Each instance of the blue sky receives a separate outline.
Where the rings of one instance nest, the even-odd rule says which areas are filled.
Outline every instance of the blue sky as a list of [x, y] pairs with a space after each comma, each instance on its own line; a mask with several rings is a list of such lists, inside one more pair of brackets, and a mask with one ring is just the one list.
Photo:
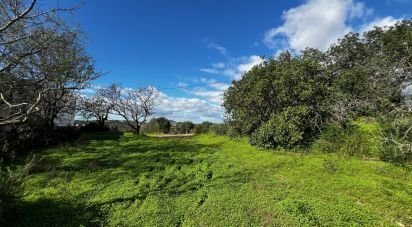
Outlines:
[[[243, 73], [262, 61], [259, 56], [273, 56], [286, 49], [299, 50], [308, 46], [325, 50], [330, 44], [349, 31], [361, 32], [369, 29], [375, 25], [390, 25], [403, 18], [411, 18], [412, 0], [299, 0], [295, 1], [267, 0], [254, 1], [250, 0], [197, 0], [138, 0], [85, 0], [82, 6], [69, 20], [79, 24], [88, 37], [86, 45], [89, 54], [95, 59], [97, 68], [108, 74], [95, 82], [94, 86], [106, 85], [112, 82], [119, 82], [126, 87], [146, 86], [151, 85], [159, 89], [159, 102], [156, 113], [177, 120], [191, 120], [198, 122], [206, 120], [220, 123], [223, 119], [223, 111], [221, 107], [221, 95], [231, 80], [240, 79]], [[59, 6], [74, 4], [79, 1], [59, 1]], [[201, 84], [204, 86], [192, 86]]]

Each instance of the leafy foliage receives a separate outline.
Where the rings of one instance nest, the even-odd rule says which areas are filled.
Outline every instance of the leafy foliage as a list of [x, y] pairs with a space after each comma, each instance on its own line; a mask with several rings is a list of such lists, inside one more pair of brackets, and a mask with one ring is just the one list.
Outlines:
[[[319, 131], [324, 123], [330, 115], [330, 109], [328, 103], [330, 101], [329, 82], [325, 67], [314, 59], [322, 54], [313, 50], [307, 50], [300, 56], [292, 56], [287, 52], [283, 54], [277, 59], [272, 59], [246, 73], [241, 81], [235, 81], [225, 94], [224, 99], [224, 106], [230, 118], [229, 122], [243, 134], [251, 136], [253, 133], [253, 144], [266, 147], [274, 147], [278, 145], [289, 147], [302, 143], [307, 138]], [[272, 128], [278, 125], [279, 123], [279, 128]], [[285, 119], [290, 117], [294, 119]]]
[[381, 129], [378, 122], [373, 118], [361, 118], [342, 126], [336, 123], [330, 123], [323, 129], [318, 139], [316, 139], [312, 145], [312, 150], [326, 153], [338, 153], [353, 156], [375, 158], [379, 158], [380, 144], [382, 140]]
[[[376, 117], [393, 110], [394, 106], [405, 105], [404, 98], [402, 91], [412, 82], [412, 51], [408, 46], [412, 41], [412, 21], [402, 21], [394, 26], [383, 28], [376, 28], [363, 34], [349, 33], [335, 44], [327, 51], [323, 52], [313, 49], [307, 49], [295, 56], [286, 51], [275, 58], [269, 59], [246, 73], [240, 81], [234, 81], [224, 96], [224, 104], [228, 117], [228, 122], [243, 135], [248, 136], [252, 144], [263, 147], [272, 148], [279, 146], [290, 147], [307, 144], [319, 135], [325, 125], [338, 124], [338, 127], [343, 127], [354, 119], [365, 116]], [[347, 147], [349, 154], [360, 154], [362, 140], [368, 140], [353, 134], [343, 137], [348, 141], [343, 143], [348, 145], [352, 143], [353, 147]]]
[[177, 122], [176, 125], [176, 133], [181, 134], [188, 134], [192, 132], [195, 126], [194, 123], [193, 123], [189, 121], [184, 121], [186, 122]]
[[285, 108], [282, 112], [273, 115], [268, 121], [261, 125], [257, 131], [251, 135], [251, 144], [259, 147], [268, 148], [273, 148], [279, 146], [291, 148], [300, 144], [305, 140], [305, 137], [308, 137], [311, 129], [309, 125], [305, 125], [305, 121], [309, 112], [307, 108], [300, 106], [302, 107], [289, 107]]
[[16, 168], [12, 168], [8, 166], [7, 167], [0, 161], [0, 224], [4, 224], [3, 221], [3, 217], [5, 214], [10, 215], [11, 207], [16, 200], [21, 197], [24, 191], [23, 185], [25, 181], [29, 175], [29, 171], [32, 169], [36, 162], [34, 156], [30, 159], [26, 160], [26, 164], [19, 166]]
[[210, 130], [213, 134], [221, 136], [228, 135], [230, 134], [230, 129], [228, 124], [213, 124], [210, 128]]
[[195, 125], [194, 129], [194, 133], [196, 134], [200, 134], [209, 133], [210, 131], [211, 126], [212, 128], [213, 123], [205, 121], [200, 124]]
[[389, 114], [386, 118], [382, 118], [381, 124], [383, 128], [383, 133], [384, 137], [381, 144], [382, 145], [381, 150], [380, 156], [382, 160], [392, 162], [401, 165], [407, 165], [412, 163], [412, 119], [410, 115], [411, 111], [410, 106], [409, 107], [397, 109]]
[[142, 126], [142, 131], [145, 133], [161, 133], [168, 134], [170, 131], [171, 127], [171, 123], [167, 118], [163, 117], [158, 117], [160, 118], [154, 118], [152, 119], [147, 123]]

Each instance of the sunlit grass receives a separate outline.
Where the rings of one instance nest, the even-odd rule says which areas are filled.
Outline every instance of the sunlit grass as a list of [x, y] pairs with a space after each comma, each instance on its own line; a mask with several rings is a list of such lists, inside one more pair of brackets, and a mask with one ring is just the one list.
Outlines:
[[31, 226], [35, 223], [40, 226], [59, 225], [68, 226], [89, 225], [132, 226], [160, 226], [192, 225], [199, 226], [212, 225], [217, 226], [240, 225], [309, 225], [412, 225], [412, 174], [406, 169], [378, 161], [368, 161], [357, 158], [350, 158], [332, 154], [306, 154], [257, 150], [244, 140], [234, 141], [228, 138], [205, 135], [188, 138], [155, 138], [130, 134], [114, 135], [104, 133], [91, 136], [81, 144], [75, 147], [65, 146], [43, 152], [44, 157], [41, 167], [35, 169], [32, 176], [26, 183], [26, 194], [14, 212], [16, 224]]

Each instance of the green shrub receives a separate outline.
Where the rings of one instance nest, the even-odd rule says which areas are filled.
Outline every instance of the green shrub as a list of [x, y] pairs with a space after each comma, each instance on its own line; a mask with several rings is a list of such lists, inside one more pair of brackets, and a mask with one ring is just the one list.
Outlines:
[[171, 127], [171, 123], [167, 118], [163, 117], [158, 117], [160, 118], [154, 118], [152, 119], [148, 122], [143, 125], [141, 129], [142, 133], [162, 133], [166, 134], [170, 133]]
[[380, 155], [381, 160], [395, 163], [401, 165], [408, 165], [412, 164], [412, 129], [411, 131], [412, 124], [412, 118], [406, 117], [398, 118], [389, 118], [383, 119], [382, 126], [383, 124], [383, 134], [384, 138], [382, 139]]
[[379, 144], [381, 140], [381, 130], [379, 124], [373, 119], [361, 118], [359, 119], [348, 123], [344, 125], [342, 125], [335, 123], [329, 123], [321, 132], [318, 139], [312, 144], [312, 150], [327, 153], [340, 153], [353, 156], [364, 157], [379, 157]]
[[0, 224], [2, 224], [3, 216], [8, 212], [10, 207], [14, 201], [22, 195], [23, 183], [29, 174], [30, 170], [32, 169], [35, 164], [35, 157], [33, 156], [32, 158], [27, 160], [25, 165], [20, 167], [14, 168], [7, 166], [0, 162]]
[[345, 139], [346, 135], [351, 133], [352, 129], [350, 128], [345, 128], [335, 123], [330, 123], [322, 130], [320, 136], [319, 134], [319, 139], [315, 140], [315, 141], [312, 146], [313, 150], [318, 151], [320, 151], [324, 153], [334, 153], [339, 152], [344, 142], [344, 137]]
[[176, 125], [175, 129], [175, 133], [180, 134], [187, 134], [192, 133], [195, 126], [194, 123], [190, 122], [191, 121], [187, 121], [183, 122], [177, 122]]
[[197, 134], [201, 134], [208, 133], [210, 132], [210, 128], [213, 124], [213, 123], [205, 121], [200, 124], [195, 125], [194, 129], [194, 133]]
[[61, 127], [54, 129], [49, 129], [45, 127], [42, 127], [42, 125], [30, 122], [30, 123], [18, 125], [19, 126], [10, 126], [6, 128], [0, 128], [0, 158], [3, 158], [5, 160], [10, 160], [14, 158], [17, 154], [26, 154], [36, 149], [48, 147], [57, 145], [63, 143], [76, 141], [80, 137], [80, 133], [78, 129], [74, 127], [70, 126], [66, 127]]
[[210, 130], [213, 134], [221, 136], [228, 135], [229, 131], [228, 125], [224, 124], [213, 124], [210, 128]]
[[308, 108], [301, 106], [299, 107], [291, 107], [285, 108], [285, 110], [279, 113], [272, 116], [268, 121], [261, 125], [255, 133], [253, 133], [250, 139], [250, 143], [259, 147], [266, 148], [274, 148], [279, 146], [289, 148], [302, 144], [313, 133], [306, 122], [306, 118], [308, 114]]

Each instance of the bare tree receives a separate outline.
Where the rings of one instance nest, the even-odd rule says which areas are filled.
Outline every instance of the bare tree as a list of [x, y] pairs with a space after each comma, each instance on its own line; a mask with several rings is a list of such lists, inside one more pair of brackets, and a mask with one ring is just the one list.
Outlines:
[[43, 88], [48, 89], [45, 93], [42, 100], [39, 105], [41, 108], [40, 115], [47, 127], [53, 128], [55, 121], [60, 114], [74, 114], [76, 97], [75, 92], [88, 86], [90, 82], [102, 74], [95, 72], [93, 63], [90, 58], [86, 53], [82, 44], [82, 41], [79, 37], [81, 33], [77, 32], [67, 32], [62, 34], [58, 41], [52, 44], [36, 58], [32, 65], [36, 67], [44, 81]]
[[[55, 36], [69, 29], [58, 17], [58, 12], [64, 11], [69, 12], [75, 9], [64, 9], [54, 8], [46, 10], [38, 9], [36, 0], [2, 0], [0, 3], [0, 101], [0, 125], [4, 125], [25, 122], [32, 113], [39, 111], [38, 106], [43, 98], [45, 93], [51, 90], [44, 86], [44, 78], [32, 67], [30, 58], [34, 59], [43, 51], [62, 36]], [[24, 90], [29, 91], [16, 100], [13, 94]]]
[[113, 107], [114, 113], [124, 118], [127, 124], [134, 130], [136, 134], [139, 134], [141, 126], [147, 121], [148, 117], [154, 114], [154, 110], [155, 90], [153, 87], [148, 87], [133, 89], [123, 89], [117, 85], [114, 84], [109, 87], [109, 92], [111, 99], [113, 103]]
[[113, 103], [107, 95], [111, 92], [108, 92], [108, 88], [99, 88], [94, 95], [90, 96], [84, 96], [79, 98], [79, 109], [81, 114], [87, 119], [92, 119], [96, 120], [99, 126], [103, 127], [108, 119], [109, 115], [113, 109]]

